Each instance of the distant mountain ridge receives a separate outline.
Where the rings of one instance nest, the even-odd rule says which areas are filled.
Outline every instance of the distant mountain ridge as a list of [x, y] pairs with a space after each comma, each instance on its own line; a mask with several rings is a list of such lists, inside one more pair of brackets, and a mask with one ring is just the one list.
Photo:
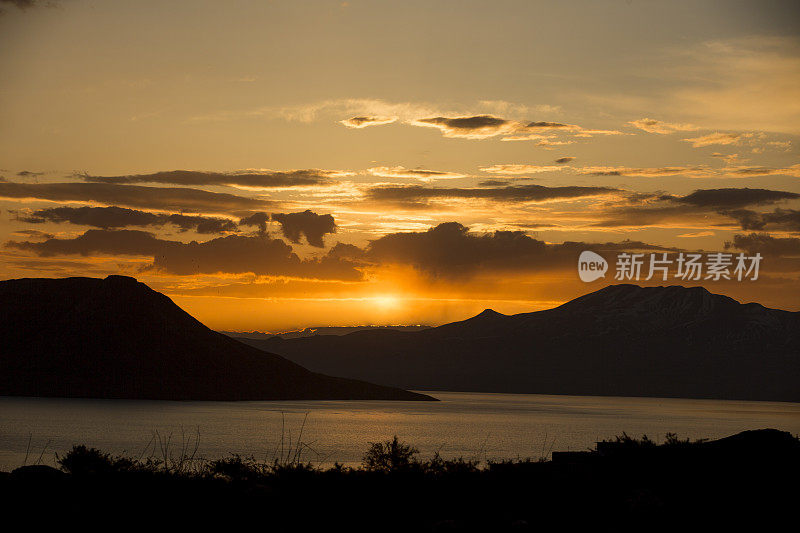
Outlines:
[[428, 329], [432, 326], [422, 325], [363, 325], [361, 326], [317, 326], [294, 330], [273, 333], [257, 331], [235, 331], [219, 330], [219, 332], [231, 337], [245, 339], [267, 339], [276, 336], [281, 337], [285, 339], [303, 337], [307, 337], [315, 335], [343, 335], [357, 331], [383, 329], [388, 329], [402, 331], [419, 331], [424, 329]]
[[105, 278], [23, 279], [0, 281], [0, 395], [181, 400], [375, 399], [388, 400], [431, 400], [428, 396], [360, 381], [327, 376], [310, 371], [277, 355], [260, 351], [209, 329], [178, 307], [166, 296], [129, 277], [111, 276]]
[[406, 388], [433, 390], [703, 398], [788, 401], [800, 401], [800, 313], [766, 308], [756, 303], [744, 304], [698, 287], [641, 287], [634, 285], [612, 285], [549, 310], [508, 316], [489, 309], [472, 318], [417, 332], [364, 331], [336, 337], [320, 336], [288, 340], [277, 338], [246, 343], [280, 354], [311, 369]]

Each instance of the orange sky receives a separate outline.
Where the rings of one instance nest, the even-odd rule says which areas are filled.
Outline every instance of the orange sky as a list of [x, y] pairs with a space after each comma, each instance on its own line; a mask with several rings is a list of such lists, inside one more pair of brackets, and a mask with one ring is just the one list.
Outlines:
[[713, 291], [779, 308], [800, 310], [800, 44], [797, 8], [790, 2], [740, 2], [721, 8], [714, 2], [632, 3], [455, 2], [98, 2], [67, 0], [19, 7], [0, 1], [0, 171], [0, 278], [130, 274], [163, 291], [210, 328], [271, 331], [317, 325], [440, 323], [468, 317], [489, 306], [506, 314], [547, 308], [614, 281], [613, 263], [607, 278], [586, 285], [577, 278], [577, 257], [582, 249], [598, 250], [612, 263], [619, 252], [668, 253], [720, 251], [764, 255], [758, 281], [698, 281]]

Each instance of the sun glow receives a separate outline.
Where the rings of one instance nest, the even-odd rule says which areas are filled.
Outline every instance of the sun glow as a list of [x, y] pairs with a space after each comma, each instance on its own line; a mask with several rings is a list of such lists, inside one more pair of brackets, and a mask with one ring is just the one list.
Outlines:
[[370, 298], [379, 308], [386, 309], [395, 308], [399, 307], [401, 302], [401, 298], [395, 295], [381, 295]]

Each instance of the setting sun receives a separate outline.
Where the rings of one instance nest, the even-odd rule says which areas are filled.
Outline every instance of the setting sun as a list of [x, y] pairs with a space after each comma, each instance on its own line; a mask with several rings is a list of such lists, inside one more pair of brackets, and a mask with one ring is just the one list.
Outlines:
[[372, 301], [379, 307], [383, 309], [387, 309], [394, 308], [398, 307], [401, 303], [401, 299], [399, 297], [392, 295], [380, 295], [372, 298]]

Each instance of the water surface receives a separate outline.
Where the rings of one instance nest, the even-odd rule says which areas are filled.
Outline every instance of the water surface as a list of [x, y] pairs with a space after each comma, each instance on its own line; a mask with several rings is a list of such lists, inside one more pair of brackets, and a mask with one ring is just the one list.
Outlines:
[[93, 446], [112, 453], [146, 457], [152, 454], [155, 432], [163, 443], [170, 438], [170, 448], [174, 453], [184, 446], [193, 451], [196, 437], [199, 433], [198, 457], [217, 458], [236, 453], [270, 460], [281, 453], [282, 435], [284, 455], [299, 438], [304, 444], [303, 458], [319, 464], [343, 463], [356, 466], [370, 442], [388, 439], [395, 435], [419, 448], [424, 458], [438, 450], [444, 456], [482, 460], [548, 456], [552, 450], [583, 450], [623, 432], [638, 436], [646, 434], [661, 441], [667, 431], [689, 438], [717, 438], [748, 429], [776, 428], [800, 435], [800, 403], [766, 402], [439, 392], [427, 392], [443, 401], [439, 402], [344, 401], [234, 402], [183, 402], [25, 398], [0, 397], [0, 469], [7, 470], [26, 463], [55, 464], [54, 452], [64, 453], [74, 444]]

